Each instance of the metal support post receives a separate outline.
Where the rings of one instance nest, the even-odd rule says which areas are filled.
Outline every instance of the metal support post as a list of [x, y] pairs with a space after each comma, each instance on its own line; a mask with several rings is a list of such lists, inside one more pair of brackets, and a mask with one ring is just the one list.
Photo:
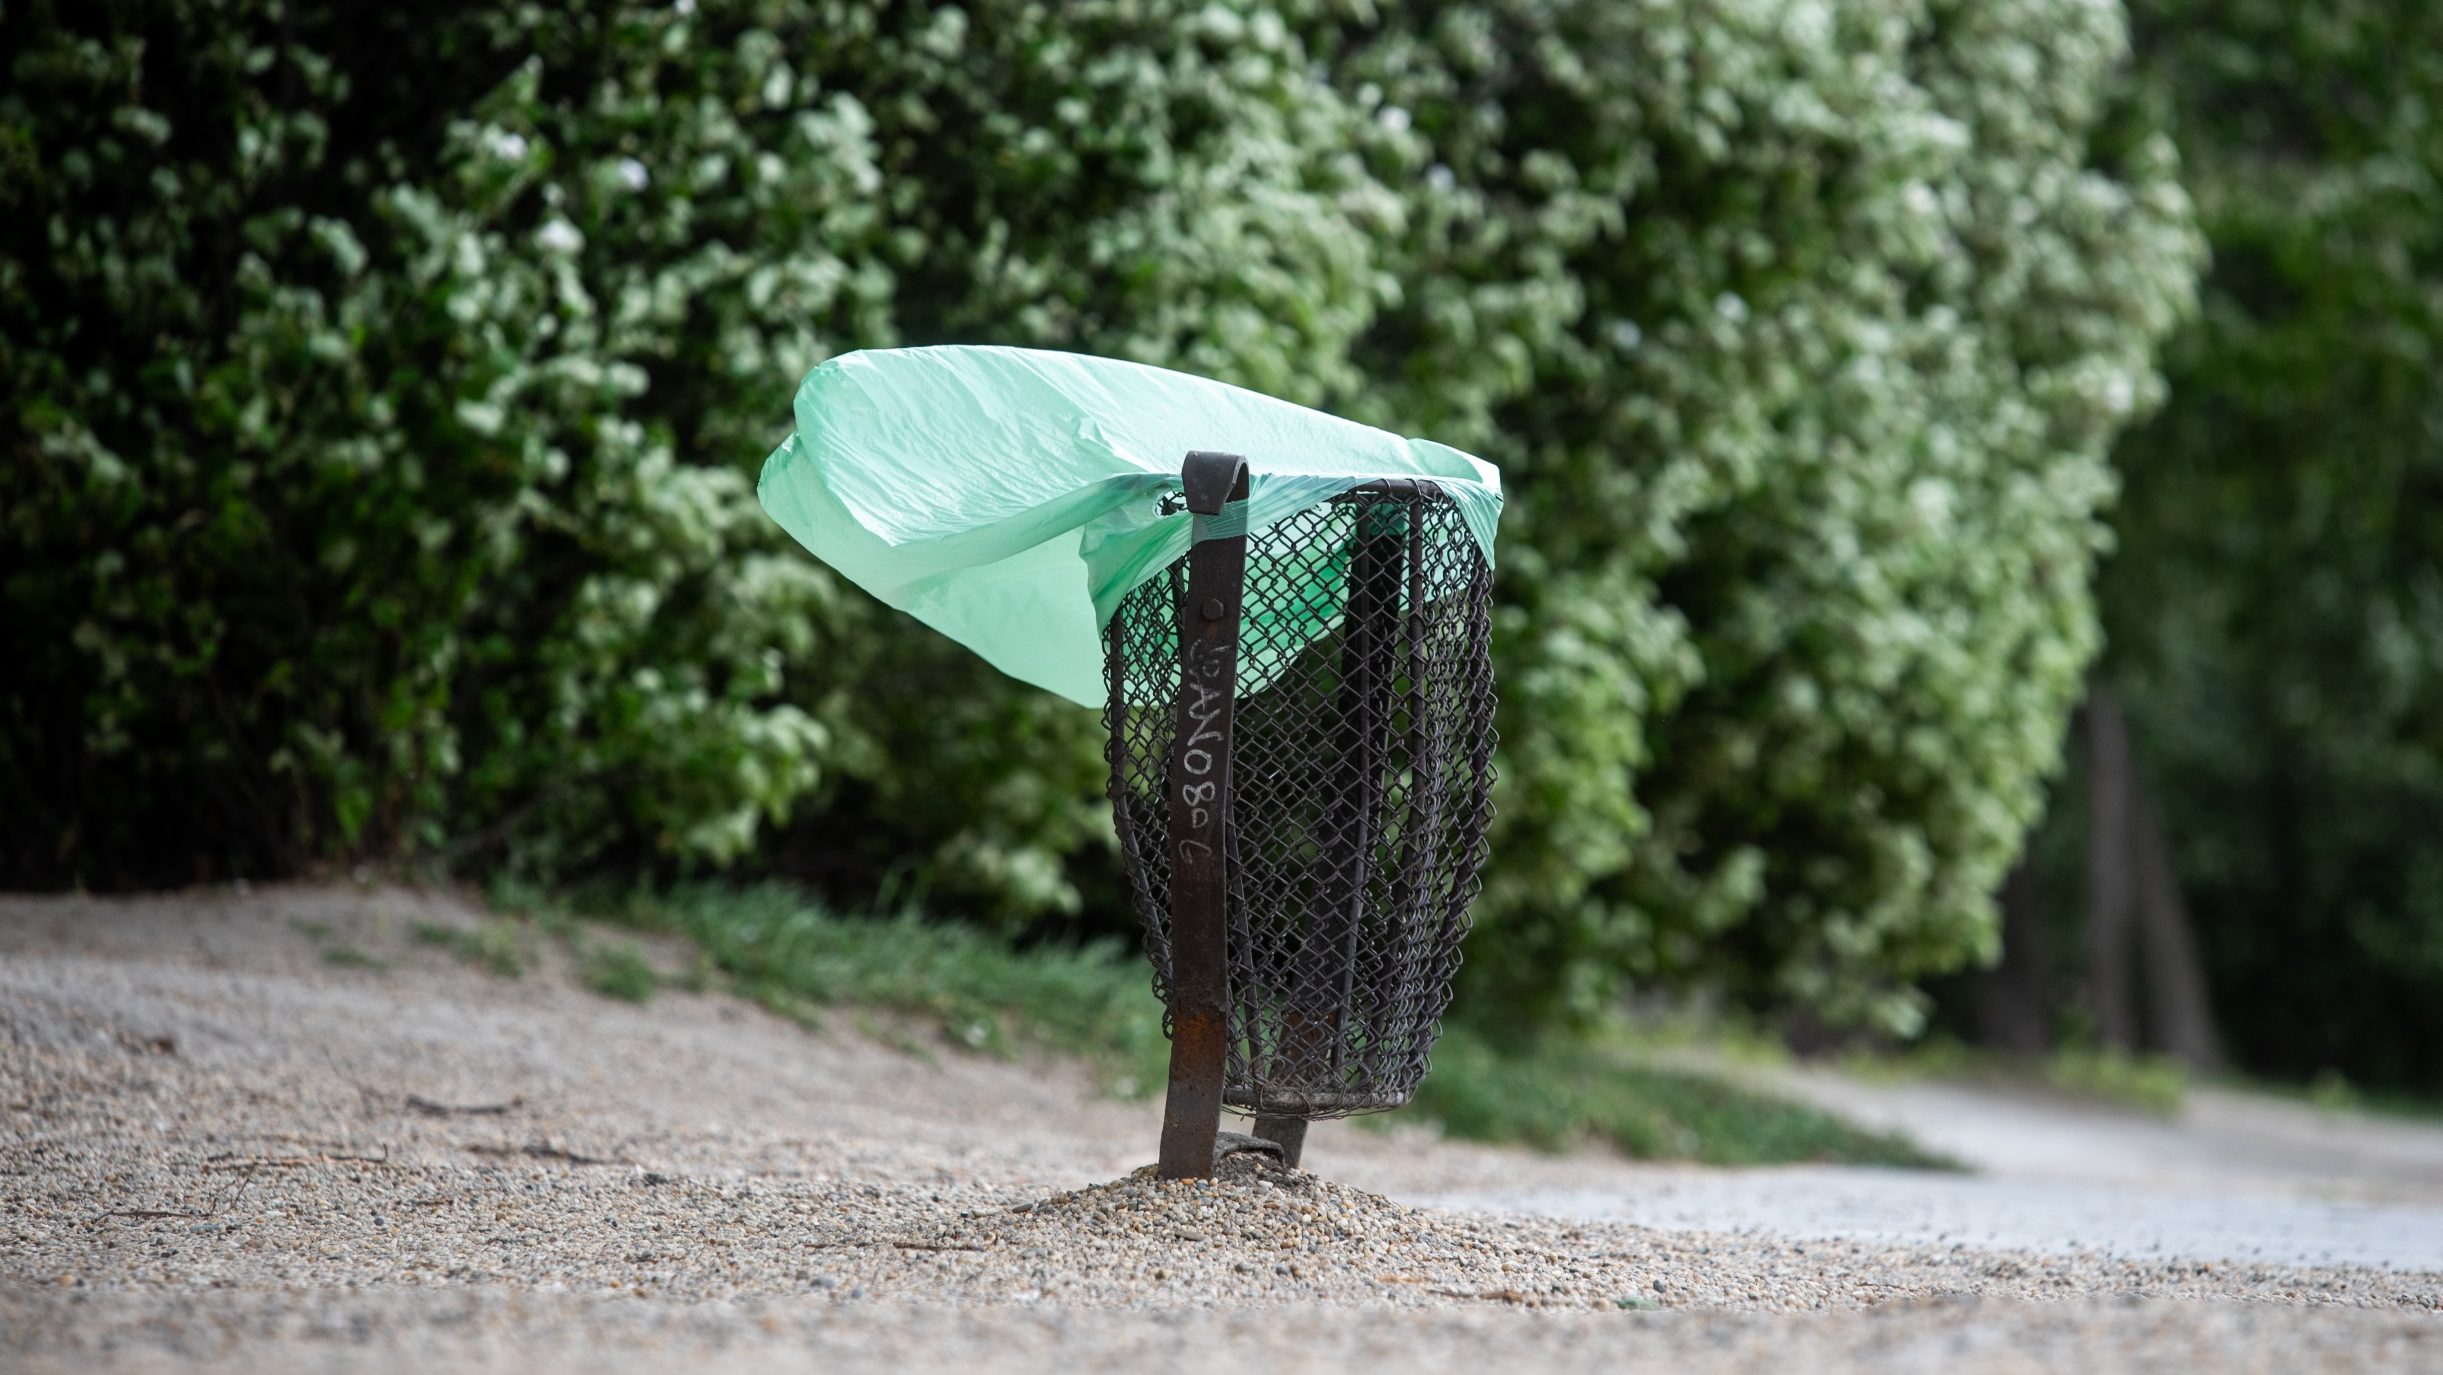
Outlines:
[[[1198, 540], [1191, 549], [1185, 603], [1179, 609], [1181, 668], [1174, 751], [1169, 772], [1169, 833], [1174, 846], [1171, 892], [1172, 1051], [1157, 1175], [1164, 1180], [1211, 1177], [1227, 1060], [1227, 869], [1231, 798], [1231, 737], [1247, 543], [1242, 533]], [[1187, 509], [1200, 519], [1221, 516], [1229, 503], [1245, 501], [1249, 488], [1246, 460], [1236, 455], [1195, 451], [1182, 466]]]
[[1253, 1136], [1275, 1143], [1281, 1150], [1283, 1164], [1293, 1168], [1299, 1166], [1309, 1122], [1303, 1117], [1259, 1113], [1255, 1120]]

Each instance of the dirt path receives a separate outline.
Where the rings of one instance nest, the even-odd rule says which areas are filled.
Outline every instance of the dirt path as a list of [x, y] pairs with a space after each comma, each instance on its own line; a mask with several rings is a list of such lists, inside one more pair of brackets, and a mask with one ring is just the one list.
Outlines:
[[[1794, 1171], [1736, 1175], [1469, 1148], [1409, 1132], [1319, 1131], [1309, 1153], [1322, 1177], [1256, 1174], [1216, 1188], [1157, 1188], [1123, 1178], [1150, 1155], [1158, 1109], [1096, 1098], [1075, 1069], [891, 1049], [899, 1030], [843, 1015], [813, 1036], [724, 996], [668, 995], [641, 1010], [589, 995], [553, 969], [506, 982], [407, 938], [415, 922], [474, 926], [477, 915], [444, 896], [287, 890], [111, 903], [0, 898], [0, 1356], [11, 1369], [756, 1369], [816, 1361], [844, 1371], [985, 1365], [1026, 1369], [1416, 1367], [1725, 1370], [2087, 1367], [2434, 1368], [2443, 1363], [2443, 1278], [2424, 1267], [2027, 1249], [1821, 1227], [1732, 1206]], [[1401, 1206], [1396, 1199], [1594, 1199], [1571, 1216]], [[323, 953], [344, 943], [386, 967], [335, 968]], [[1874, 1175], [1924, 1193], [1922, 1176]]]
[[1835, 1108], [1856, 1120], [1907, 1132], [1929, 1147], [1972, 1164], [1982, 1175], [2030, 1182], [2231, 1193], [2286, 1199], [2443, 1206], [2443, 1125], [2334, 1110], [2213, 1087], [2191, 1088], [2178, 1111], [2168, 1116], [2045, 1093], [1931, 1080], [1875, 1082], [1804, 1066], [1769, 1070], [1761, 1076], [1767, 1087]]
[[2365, 1265], [2443, 1272], [2443, 1126], [2344, 1112], [2213, 1088], [2194, 1089], [2171, 1116], [2033, 1090], [1934, 1081], [1875, 1082], [1808, 1065], [1759, 1068], [1712, 1061], [1707, 1067], [1911, 1137], [1974, 1168], [1969, 1176], [1938, 1177], [1833, 1167], [1687, 1172], [1654, 1178], [1638, 1191], [1519, 1188], [1455, 1191], [1410, 1199], [1447, 1206], [1520, 1210], [1560, 1217], [1633, 1221], [1649, 1227], [1766, 1231], [1789, 1237], [1971, 1246], [2045, 1252], [2086, 1251], [2120, 1258]]

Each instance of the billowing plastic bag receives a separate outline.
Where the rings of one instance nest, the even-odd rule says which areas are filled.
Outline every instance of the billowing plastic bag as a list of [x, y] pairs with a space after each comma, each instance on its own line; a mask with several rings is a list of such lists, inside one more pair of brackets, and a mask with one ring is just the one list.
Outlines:
[[[962, 346], [855, 352], [825, 362], [806, 377], [795, 398], [796, 432], [767, 459], [758, 488], [763, 507], [814, 555], [880, 599], [954, 638], [1008, 674], [1090, 707], [1103, 702], [1101, 629], [1128, 591], [1164, 570], [1201, 532], [1187, 511], [1163, 512], [1188, 451], [1214, 450], [1245, 455], [1250, 467], [1250, 499], [1200, 529], [1204, 537], [1257, 531], [1361, 484], [1383, 478], [1430, 478], [1454, 501], [1490, 564], [1501, 496], [1495, 467], [1450, 447], [1400, 436], [1228, 385], [1155, 367], [1081, 355], [1000, 347]], [[1337, 589], [1320, 588], [1318, 600], [1338, 602]]]

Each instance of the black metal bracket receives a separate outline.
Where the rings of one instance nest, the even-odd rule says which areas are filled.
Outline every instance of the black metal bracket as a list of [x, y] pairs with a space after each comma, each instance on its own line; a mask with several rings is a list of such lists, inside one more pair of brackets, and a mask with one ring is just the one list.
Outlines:
[[[1247, 541], [1243, 535], [1202, 540], [1192, 545], [1184, 604], [1179, 608], [1181, 671], [1168, 804], [1174, 854], [1171, 887], [1172, 1047], [1158, 1174], [1163, 1179], [1207, 1178], [1213, 1173], [1227, 1056], [1227, 840], [1231, 799], [1231, 738]], [[1219, 516], [1229, 502], [1246, 500], [1250, 488], [1246, 459], [1237, 455], [1198, 451], [1187, 455], [1181, 476], [1188, 509], [1197, 516]]]
[[1272, 1143], [1279, 1148], [1282, 1163], [1294, 1168], [1300, 1165], [1305, 1138], [1309, 1123], [1306, 1117], [1258, 1113], [1255, 1119], [1253, 1136]]
[[1182, 471], [1183, 494], [1187, 508], [1191, 513], [1212, 516], [1221, 514], [1227, 501], [1246, 500], [1248, 493], [1248, 466], [1243, 456], [1197, 450], [1187, 455]]

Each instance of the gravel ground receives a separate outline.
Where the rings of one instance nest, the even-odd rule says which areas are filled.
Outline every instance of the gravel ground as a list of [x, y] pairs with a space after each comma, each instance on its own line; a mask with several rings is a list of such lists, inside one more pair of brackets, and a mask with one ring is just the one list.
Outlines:
[[[758, 1369], [815, 1358], [845, 1371], [946, 1365], [1073, 1369], [1344, 1366], [1366, 1360], [1453, 1371], [1523, 1361], [1560, 1369], [1995, 1368], [2435, 1369], [2443, 1366], [2443, 1276], [2415, 1269], [2244, 1263], [1707, 1231], [1403, 1205], [1382, 1197], [1573, 1191], [1619, 1198], [1692, 1173], [1443, 1144], [1418, 1131], [1318, 1131], [1308, 1155], [1326, 1178], [1243, 1158], [1216, 1184], [1162, 1185], [1135, 1174], [1156, 1138], [1157, 1107], [1097, 1099], [1076, 1069], [908, 1049], [910, 1028], [844, 1015], [814, 1036], [722, 996], [668, 995], [642, 1010], [588, 995], [551, 967], [513, 982], [475, 972], [406, 936], [415, 923], [473, 926], [477, 915], [445, 897], [396, 891], [282, 890], [121, 903], [0, 898], [0, 1353], [22, 1370], [177, 1369]], [[335, 967], [334, 949], [384, 964]]]

